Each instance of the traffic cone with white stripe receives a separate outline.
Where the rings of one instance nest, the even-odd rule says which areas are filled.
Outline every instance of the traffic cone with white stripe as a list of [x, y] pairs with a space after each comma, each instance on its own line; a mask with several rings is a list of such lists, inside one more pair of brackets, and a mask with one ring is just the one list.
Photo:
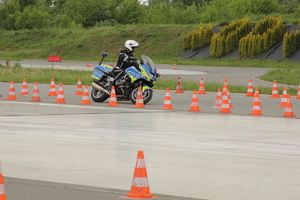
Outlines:
[[197, 93], [198, 94], [207, 94], [205, 88], [204, 82], [204, 78], [201, 78], [200, 81], [199, 85], [199, 89]]
[[119, 106], [117, 100], [115, 91], [115, 87], [113, 86], [112, 86], [110, 95], [109, 102], [107, 106]]
[[164, 100], [164, 103], [162, 109], [173, 109], [171, 102], [170, 92], [168, 88], [167, 87], [166, 92]]
[[270, 97], [271, 98], [280, 98], [280, 95], [278, 93], [278, 88], [276, 80], [274, 80], [272, 91], [272, 93]]
[[39, 93], [38, 84], [36, 81], [34, 84], [34, 88], [32, 97], [31, 101], [41, 101], [41, 99]]
[[177, 70], [176, 62], [175, 64], [174, 62], [173, 69], [173, 70]]
[[142, 87], [139, 87], [138, 90], [137, 95], [136, 102], [134, 107], [143, 108], [145, 107], [143, 100]]
[[55, 82], [53, 77], [51, 80], [49, 94], [48, 92], [48, 96], [57, 96]]
[[229, 88], [227, 88], [227, 92], [228, 100], [230, 108], [233, 108], [231, 101], [231, 96], [230, 95]]
[[245, 96], [248, 97], [253, 97], [254, 95], [253, 91], [252, 80], [250, 79], [248, 83], [248, 87], [247, 92]]
[[283, 89], [283, 90], [280, 104], [278, 106], [282, 107], [286, 107], [287, 99], [287, 90], [285, 86]]
[[7, 98], [7, 100], [17, 100], [16, 93], [15, 95], [14, 81], [11, 81], [10, 84], [9, 94]]
[[26, 78], [24, 78], [23, 81], [22, 87], [21, 91], [20, 96], [28, 96], [29, 95], [28, 90], [27, 81], [26, 83]]
[[57, 93], [57, 98], [55, 102], [56, 103], [66, 103], [64, 96], [63, 86], [62, 83], [60, 83], [59, 88], [58, 95]]
[[252, 113], [251, 111], [250, 115], [263, 115], [261, 111], [261, 106], [259, 94], [257, 89], [257, 92], [255, 92], [252, 106]]
[[222, 92], [227, 90], [228, 88], [228, 82], [227, 78], [224, 78], [224, 80]]
[[285, 110], [284, 115], [281, 116], [284, 117], [296, 117], [294, 114], [293, 110], [292, 109], [292, 105], [291, 98], [289, 94], [287, 94], [287, 100]]
[[149, 186], [147, 173], [146, 166], [145, 162], [144, 155], [143, 151], [138, 151], [136, 165], [134, 172], [133, 179], [130, 192], [124, 197], [128, 198], [141, 199], [152, 198], [156, 198], [150, 192], [150, 188]]
[[215, 106], [214, 104], [213, 108], [221, 108], [222, 106], [222, 95], [221, 90], [222, 89], [218, 88], [217, 94], [215, 102]]
[[82, 87], [82, 83], [80, 78], [78, 78], [78, 81], [76, 91], [74, 95], [83, 95]]
[[298, 92], [296, 98], [296, 99], [300, 99], [300, 83], [298, 87]]
[[1, 161], [0, 163], [0, 200], [6, 200], [6, 194], [4, 184], [4, 180], [2, 172]]
[[226, 91], [223, 91], [222, 96], [222, 105], [220, 110], [219, 113], [231, 113], [230, 108], [230, 106], [228, 100], [228, 96]]
[[[254, 97], [257, 93], [259, 104], [260, 102], [260, 107], [263, 107], [260, 100], [260, 96], [258, 88], [255, 89]], [[251, 107], [253, 106], [252, 104]]]
[[184, 93], [183, 89], [182, 88], [181, 78], [179, 77], [178, 76], [178, 80], [177, 87], [175, 93]]
[[89, 85], [85, 85], [85, 88], [84, 88], [82, 100], [80, 104], [91, 104], [89, 97], [88, 86]]
[[200, 108], [199, 104], [198, 103], [197, 93], [195, 89], [193, 93], [191, 105], [189, 111], [201, 111]]

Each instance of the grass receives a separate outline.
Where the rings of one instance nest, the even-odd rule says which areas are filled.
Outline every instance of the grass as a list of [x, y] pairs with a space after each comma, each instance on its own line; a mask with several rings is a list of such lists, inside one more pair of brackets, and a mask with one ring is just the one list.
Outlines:
[[32, 83], [37, 82], [42, 84], [46, 84], [50, 83], [51, 78], [54, 78], [56, 83], [62, 83], [65, 85], [76, 85], [79, 77], [82, 81], [82, 85], [90, 85], [92, 79], [91, 77], [91, 73], [90, 71], [78, 70], [65, 70], [48, 68], [44, 69], [40, 68], [32, 68], [12, 67], [9, 68], [1, 66], [0, 69], [2, 73], [0, 75], [0, 80], [3, 82], [8, 82], [13, 81], [16, 83], [22, 83], [24, 78], [26, 78], [27, 83]]
[[[48, 68], [22, 68], [20, 64], [16, 63], [14, 67], [8, 67], [0, 66], [1, 73], [0, 76], [0, 80], [3, 82], [9, 82], [13, 80], [16, 83], [22, 83], [26, 76], [26, 83], [32, 83], [37, 82], [40, 84], [50, 84], [53, 77], [56, 83], [61, 83], [64, 85], [76, 85], [79, 77], [83, 85], [90, 85], [92, 81], [91, 75], [91, 71], [79, 70], [67, 70]], [[155, 84], [154, 89], [161, 89], [163, 90], [167, 88], [174, 90], [177, 88], [178, 80], [172, 79], [167, 79], [159, 78]], [[192, 81], [182, 81], [183, 89], [187, 91], [199, 90], [199, 83]], [[210, 82], [205, 82], [205, 90], [208, 92], [217, 92], [218, 88], [222, 88], [223, 87], [222, 83]], [[233, 85], [228, 85], [231, 93], [245, 93], [247, 90], [247, 86]], [[272, 94], [272, 88], [268, 87], [258, 87], [260, 94]], [[287, 90], [289, 94], [293, 95], [297, 95], [297, 90], [294, 88], [288, 88]], [[274, 74], [280, 75], [282, 70], [278, 69], [278, 74], [276, 70], [275, 70]], [[279, 93], [282, 93], [282, 88], [279, 88]]]
[[[198, 29], [199, 25], [120, 25], [113, 27], [102, 27], [87, 29], [74, 29], [70, 30], [60, 29], [27, 30], [9, 31], [0, 30], [0, 60], [21, 60], [25, 59], [42, 60], [47, 60], [48, 56], [59, 56], [64, 60], [87, 61], [99, 61], [101, 57], [101, 52], [106, 52], [110, 55], [106, 59], [107, 62], [116, 62], [119, 50], [123, 49], [124, 43], [127, 39], [135, 39], [140, 43], [140, 47], [135, 51], [135, 57], [139, 58], [143, 54], [148, 55], [155, 63], [164, 64], [169, 64], [205, 66], [221, 66], [275, 68], [261, 78], [264, 80], [271, 81], [275, 80], [279, 83], [293, 85], [298, 85], [300, 81], [299, 63], [286, 60], [277, 61], [245, 59], [241, 60], [235, 59], [184, 59], [176, 57], [184, 52], [181, 48], [182, 37], [190, 31]], [[81, 78], [83, 84], [91, 84], [91, 72], [86, 71], [47, 69], [27, 69], [17, 65], [11, 68], [0, 67], [1, 72], [0, 77], [0, 82], [8, 82], [12, 80], [16, 82], [22, 82], [24, 77], [30, 82], [49, 83], [52, 77], [56, 82], [66, 84], [77, 84], [77, 78]], [[176, 89], [177, 85], [177, 80], [167, 80], [159, 78], [155, 86], [156, 89], [166, 89], [164, 88]], [[199, 83], [187, 81], [183, 81], [184, 90], [193, 90], [198, 89]], [[206, 91], [216, 91], [223, 86], [219, 83], [209, 83], [205, 83]], [[230, 92], [244, 92], [248, 89], [243, 86], [233, 85], [229, 85]], [[272, 88], [259, 88], [260, 93], [271, 94]], [[293, 89], [289, 89], [289, 94], [294, 94], [298, 92]]]

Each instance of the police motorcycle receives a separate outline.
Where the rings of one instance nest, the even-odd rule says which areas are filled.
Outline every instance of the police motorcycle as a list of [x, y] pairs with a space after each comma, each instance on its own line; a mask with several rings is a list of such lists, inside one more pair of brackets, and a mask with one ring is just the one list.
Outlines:
[[152, 87], [154, 86], [156, 79], [160, 76], [156, 69], [152, 61], [148, 56], [142, 55], [140, 61], [136, 61], [139, 67], [139, 70], [132, 66], [124, 70], [123, 76], [122, 76], [115, 81], [116, 76], [121, 72], [117, 70], [113, 70], [113, 66], [101, 64], [103, 60], [108, 54], [102, 51], [102, 58], [97, 67], [96, 65], [92, 74], [92, 86], [91, 97], [94, 102], [103, 102], [110, 97], [111, 87], [114, 81], [114, 85], [117, 101], [130, 101], [134, 104], [136, 103], [138, 88], [142, 87], [143, 102], [146, 104], [152, 99], [153, 93]]

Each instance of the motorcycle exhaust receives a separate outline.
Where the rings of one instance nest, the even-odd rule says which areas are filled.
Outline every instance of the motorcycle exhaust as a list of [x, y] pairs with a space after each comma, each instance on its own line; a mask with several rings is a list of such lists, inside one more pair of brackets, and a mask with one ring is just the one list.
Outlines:
[[110, 92], [109, 92], [102, 87], [93, 82], [92, 81], [92, 86], [93, 88], [102, 92], [104, 92], [109, 95], [110, 95]]

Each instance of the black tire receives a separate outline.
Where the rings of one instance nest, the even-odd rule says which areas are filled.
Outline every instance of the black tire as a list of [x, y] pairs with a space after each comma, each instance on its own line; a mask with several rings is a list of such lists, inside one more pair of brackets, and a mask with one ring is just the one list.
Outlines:
[[[152, 99], [153, 95], [153, 91], [150, 89], [146, 89], [143, 93], [142, 91], [143, 97], [143, 103], [146, 104]], [[134, 89], [130, 92], [129, 97], [130, 101], [134, 104], [136, 104], [136, 100], [138, 91], [138, 87]]]
[[107, 98], [108, 100], [109, 95], [108, 95], [104, 92], [99, 91], [93, 88], [91, 92], [91, 97], [94, 102], [104, 102]]

